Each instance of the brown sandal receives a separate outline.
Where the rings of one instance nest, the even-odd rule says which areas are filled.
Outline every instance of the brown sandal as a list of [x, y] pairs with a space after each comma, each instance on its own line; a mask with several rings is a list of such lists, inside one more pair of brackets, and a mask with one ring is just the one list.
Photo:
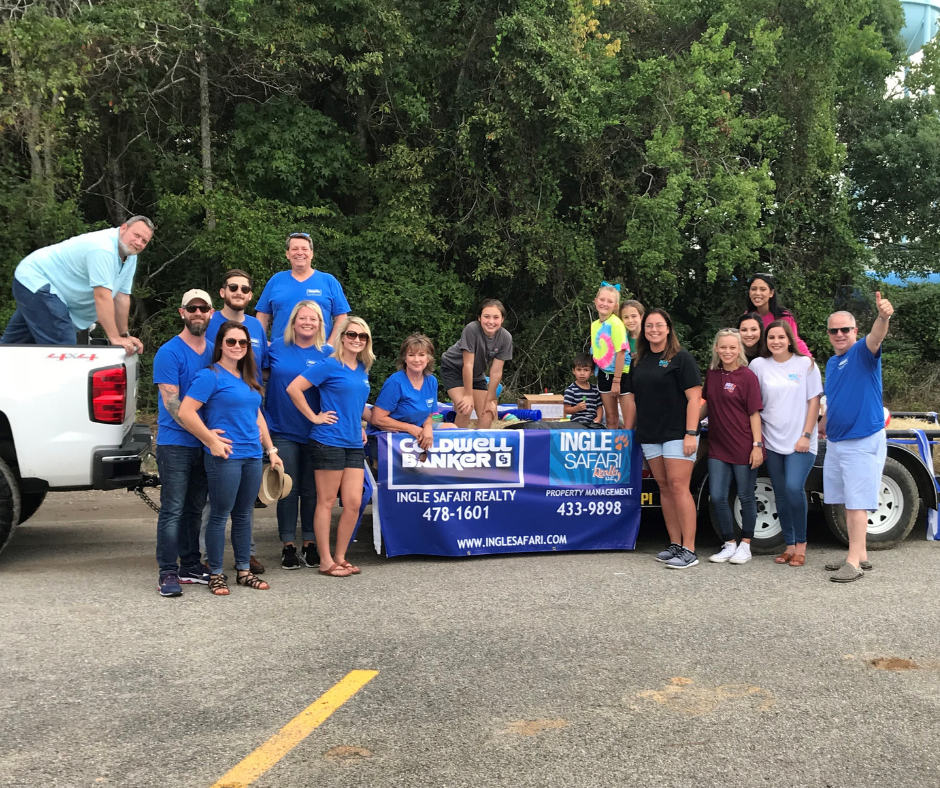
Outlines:
[[799, 567], [805, 565], [805, 554], [794, 554], [791, 558], [789, 562], [789, 566]]
[[256, 590], [268, 590], [270, 587], [268, 583], [257, 576], [249, 570], [237, 574], [236, 583], [241, 586], [249, 587]]
[[776, 564], [788, 564], [795, 554], [787, 551], [786, 551], [774, 558]]
[[230, 591], [226, 583], [227, 577], [223, 573], [218, 575], [211, 575], [208, 585], [209, 592], [215, 595], [220, 596], [229, 595]]
[[361, 569], [357, 566], [353, 565], [349, 562], [344, 560], [343, 562], [339, 562], [339, 565], [346, 569], [350, 570], [350, 574], [355, 575], [361, 574]]
[[345, 567], [337, 563], [335, 563], [326, 569], [319, 569], [318, 572], [322, 575], [332, 577], [348, 577], [351, 573]]

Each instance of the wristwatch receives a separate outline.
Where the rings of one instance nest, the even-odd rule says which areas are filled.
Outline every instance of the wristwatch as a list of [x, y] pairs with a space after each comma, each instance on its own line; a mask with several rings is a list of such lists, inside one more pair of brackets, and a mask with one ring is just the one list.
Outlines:
[[809, 439], [811, 439], [812, 435], [810, 432], [804, 432], [802, 435], [802, 437]]
[[697, 431], [693, 430], [686, 430], [684, 435], [695, 437], [698, 435]]
[[129, 338], [130, 335], [129, 332], [123, 332], [125, 333], [121, 333], [120, 336], [122, 338]]
[[757, 441], [752, 444], [752, 446], [758, 448], [763, 448], [764, 446], [763, 442], [761, 441]]

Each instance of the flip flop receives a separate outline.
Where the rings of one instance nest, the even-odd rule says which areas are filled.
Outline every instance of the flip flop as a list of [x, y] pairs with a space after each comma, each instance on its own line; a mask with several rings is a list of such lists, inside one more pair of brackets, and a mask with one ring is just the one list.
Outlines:
[[779, 555], [774, 559], [775, 563], [780, 564], [788, 564], [795, 554], [787, 551], [785, 552]]
[[789, 566], [799, 567], [805, 565], [805, 561], [806, 559], [805, 554], [794, 554], [791, 558], [789, 562]]
[[361, 569], [357, 566], [353, 565], [349, 562], [344, 560], [338, 564], [343, 567], [350, 570], [350, 574], [355, 575], [361, 574]]
[[351, 573], [344, 568], [341, 564], [335, 563], [326, 569], [318, 569], [319, 574], [331, 577], [348, 577]]
[[842, 583], [847, 583], [855, 581], [864, 576], [864, 572], [854, 567], [846, 561], [839, 570], [832, 574], [829, 579], [833, 582]]

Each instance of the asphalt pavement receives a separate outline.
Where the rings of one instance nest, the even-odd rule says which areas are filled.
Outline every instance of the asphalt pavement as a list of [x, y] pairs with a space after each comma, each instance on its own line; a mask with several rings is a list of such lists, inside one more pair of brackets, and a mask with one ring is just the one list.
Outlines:
[[[876, 569], [844, 587], [830, 582], [822, 564], [845, 554], [836, 542], [816, 528], [805, 568], [780, 567], [763, 555], [742, 566], [702, 564], [687, 571], [669, 571], [651, 559], [664, 540], [660, 523], [646, 522], [636, 553], [553, 553], [455, 559], [377, 557], [369, 543], [356, 544], [349, 557], [363, 568], [359, 577], [326, 578], [309, 569], [281, 572], [273, 509], [257, 513], [256, 536], [272, 589], [264, 593], [233, 586], [230, 598], [213, 598], [204, 587], [187, 587], [182, 598], [159, 598], [154, 553], [155, 517], [138, 499], [125, 493], [51, 494], [35, 519], [18, 530], [0, 558], [0, 786], [107, 786], [208, 788], [354, 669], [379, 673], [251, 785], [263, 788], [311, 786], [576, 788], [602, 786], [832, 786], [940, 786], [940, 631], [937, 608], [938, 547], [914, 536], [896, 550], [870, 554]], [[718, 543], [708, 534], [700, 552], [703, 560]]]

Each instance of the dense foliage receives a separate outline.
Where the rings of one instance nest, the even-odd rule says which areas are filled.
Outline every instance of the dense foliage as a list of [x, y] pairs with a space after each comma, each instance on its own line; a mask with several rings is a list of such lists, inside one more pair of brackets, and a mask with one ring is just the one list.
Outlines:
[[[30, 250], [86, 229], [118, 224], [130, 213], [150, 214], [160, 227], [138, 270], [133, 324], [152, 350], [177, 330], [176, 299], [189, 286], [217, 291], [219, 274], [231, 266], [246, 268], [261, 282], [285, 265], [283, 239], [289, 230], [306, 229], [316, 237], [316, 266], [340, 277], [353, 308], [373, 325], [381, 379], [405, 333], [423, 329], [443, 348], [455, 340], [481, 296], [499, 296], [507, 303], [517, 351], [506, 378], [510, 391], [558, 389], [567, 381], [570, 358], [586, 344], [593, 295], [600, 280], [616, 281], [645, 303], [671, 309], [685, 343], [701, 355], [715, 330], [741, 313], [747, 274], [768, 269], [777, 275], [781, 300], [794, 310], [811, 347], [827, 354], [823, 317], [836, 306], [866, 304], [865, 267], [924, 270], [940, 250], [937, 210], [940, 127], [935, 96], [936, 51], [908, 76], [911, 92], [886, 99], [885, 80], [902, 62], [898, 0], [462, 0], [290, 0], [22, 0], [0, 12], [0, 278], [7, 283], [16, 264]], [[12, 314], [11, 294], [0, 292], [0, 325]]]

